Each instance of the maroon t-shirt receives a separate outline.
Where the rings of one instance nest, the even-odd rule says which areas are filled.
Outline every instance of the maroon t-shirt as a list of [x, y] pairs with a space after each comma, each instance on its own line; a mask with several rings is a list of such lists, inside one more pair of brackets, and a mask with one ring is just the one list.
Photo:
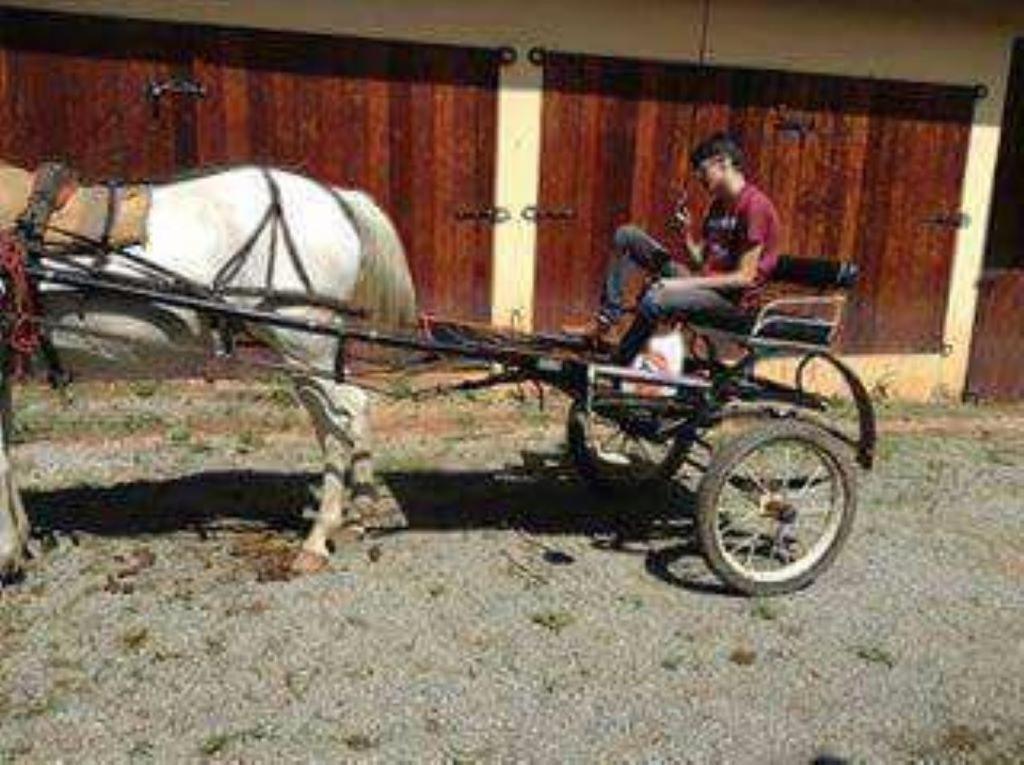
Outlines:
[[735, 200], [714, 199], [703, 225], [705, 273], [710, 275], [730, 273], [739, 269], [741, 256], [760, 245], [761, 249], [755, 282], [741, 297], [743, 303], [748, 305], [755, 302], [758, 295], [771, 278], [779, 258], [781, 233], [778, 214], [772, 202], [760, 189], [748, 182]]

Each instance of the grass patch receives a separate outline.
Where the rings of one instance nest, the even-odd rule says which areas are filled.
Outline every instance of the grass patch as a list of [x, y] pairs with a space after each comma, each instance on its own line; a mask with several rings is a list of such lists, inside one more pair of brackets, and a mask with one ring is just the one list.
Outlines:
[[266, 442], [264, 437], [250, 429], [245, 429], [237, 438], [235, 446], [236, 453], [241, 454], [248, 454], [258, 450], [265, 446]]
[[136, 380], [129, 383], [129, 388], [131, 395], [138, 399], [148, 399], [153, 397], [159, 389], [160, 385], [158, 381], [152, 380]]
[[622, 605], [631, 610], [638, 611], [644, 608], [645, 604], [643, 598], [638, 595], [621, 595], [616, 598]]
[[749, 666], [755, 663], [757, 655], [755, 651], [746, 647], [736, 647], [729, 655], [729, 660], [733, 663], [742, 666]]
[[147, 641], [149, 636], [148, 629], [143, 626], [138, 626], [128, 630], [121, 635], [120, 640], [121, 644], [126, 650], [133, 651], [139, 650]]
[[769, 599], [759, 598], [753, 604], [750, 612], [753, 617], [766, 621], [774, 621], [780, 618], [782, 611], [781, 607]]
[[356, 732], [347, 735], [342, 739], [347, 748], [353, 751], [360, 752], [368, 751], [377, 747], [380, 743], [376, 738], [364, 733]]
[[254, 727], [232, 732], [219, 732], [209, 735], [200, 742], [199, 747], [200, 753], [207, 756], [215, 756], [224, 752], [235, 743], [247, 740], [259, 740], [267, 738], [267, 734], [261, 726]]
[[896, 658], [888, 650], [881, 646], [877, 645], [860, 645], [854, 647], [853, 651], [856, 656], [866, 662], [883, 665], [891, 670], [896, 664]]
[[531, 615], [530, 620], [535, 624], [557, 634], [561, 633], [565, 629], [573, 624], [577, 620], [571, 612], [560, 610], [550, 610], [538, 612]]
[[167, 431], [166, 436], [166, 440], [173, 445], [186, 445], [191, 441], [192, 437], [191, 430], [186, 426], [182, 424], [176, 424]]
[[676, 653], [665, 657], [660, 663], [660, 666], [667, 671], [678, 671], [685, 663], [685, 657], [681, 654]]
[[17, 443], [37, 439], [53, 439], [80, 436], [96, 436], [117, 437], [158, 430], [167, 424], [163, 418], [151, 412], [125, 412], [109, 414], [102, 414], [74, 409], [57, 410], [48, 407], [19, 411], [15, 419], [13, 438]]

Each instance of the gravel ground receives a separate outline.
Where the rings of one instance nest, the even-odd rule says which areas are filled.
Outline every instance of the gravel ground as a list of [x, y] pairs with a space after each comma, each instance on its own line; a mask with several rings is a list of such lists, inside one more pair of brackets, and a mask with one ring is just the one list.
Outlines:
[[557, 463], [562, 407], [541, 414], [505, 395], [378, 407], [381, 481], [403, 520], [339, 550], [326, 574], [291, 580], [284, 568], [307, 526], [317, 459], [311, 433], [280, 386], [236, 383], [84, 386], [70, 408], [37, 389], [20, 390], [17, 462], [44, 550], [22, 582], [0, 593], [0, 762], [167, 761], [282, 762], [372, 761], [1021, 762], [1024, 753], [1024, 409], [886, 407], [880, 469], [861, 477], [860, 511], [854, 532], [833, 570], [805, 592], [765, 601], [733, 597], [716, 586], [693, 549], [683, 492], [615, 501], [595, 499]]

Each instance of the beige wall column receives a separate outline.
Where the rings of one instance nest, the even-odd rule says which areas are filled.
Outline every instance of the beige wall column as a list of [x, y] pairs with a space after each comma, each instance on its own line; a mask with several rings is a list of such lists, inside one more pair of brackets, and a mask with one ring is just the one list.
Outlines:
[[959, 396], [966, 390], [973, 330], [978, 300], [978, 280], [982, 273], [990, 213], [993, 201], [993, 188], [1001, 134], [1001, 122], [1005, 99], [1006, 75], [1009, 71], [1013, 36], [1007, 36], [1005, 44], [1004, 78], [998, 81], [1000, 87], [979, 103], [975, 123], [972, 130], [961, 209], [969, 218], [970, 224], [958, 233], [956, 255], [951, 273], [944, 337], [950, 352], [940, 365], [938, 386], [941, 391]]
[[527, 61], [527, 51], [521, 48], [516, 63], [502, 68], [498, 104], [497, 167], [495, 197], [495, 206], [507, 208], [512, 218], [507, 222], [495, 226], [492, 299], [492, 321], [497, 325], [528, 329], [532, 322], [536, 232], [536, 225], [523, 219], [521, 213], [524, 207], [536, 204], [539, 196], [541, 127], [543, 95], [543, 69]]

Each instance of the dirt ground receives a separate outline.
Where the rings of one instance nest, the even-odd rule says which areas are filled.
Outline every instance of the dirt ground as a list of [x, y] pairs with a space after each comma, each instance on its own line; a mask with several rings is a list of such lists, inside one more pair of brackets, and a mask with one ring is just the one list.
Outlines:
[[731, 596], [711, 578], [694, 548], [690, 525], [692, 475], [654, 495], [602, 499], [588, 492], [560, 461], [564, 404], [553, 398], [546, 412], [508, 392], [417, 403], [377, 403], [374, 416], [385, 519], [369, 538], [338, 549], [326, 574], [293, 580], [286, 571], [315, 507], [318, 457], [310, 428], [285, 386], [275, 383], [146, 383], [81, 385], [69, 406], [39, 387], [17, 390], [17, 464], [41, 550], [22, 581], [0, 592], [0, 763], [69, 761], [386, 762], [609, 761], [710, 762], [1024, 762], [1024, 407], [924, 407], [884, 404], [878, 470], [860, 476], [860, 505], [853, 535], [831, 572], [800, 594], [765, 601]]

